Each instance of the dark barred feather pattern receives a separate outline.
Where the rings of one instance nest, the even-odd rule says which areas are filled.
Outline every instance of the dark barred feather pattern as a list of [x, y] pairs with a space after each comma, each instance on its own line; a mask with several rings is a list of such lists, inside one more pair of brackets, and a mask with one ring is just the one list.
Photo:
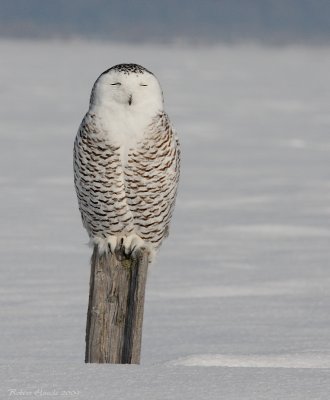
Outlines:
[[135, 233], [148, 243], [154, 249], [158, 249], [163, 239], [167, 236], [176, 196], [180, 166], [180, 152], [178, 140], [170, 125], [168, 117], [165, 113], [161, 112], [153, 120], [142, 139], [134, 148], [129, 150], [125, 166], [121, 159], [120, 148], [113, 145], [100, 133], [95, 114], [87, 114], [81, 125], [76, 138], [74, 148], [74, 176], [80, 211], [84, 225], [91, 239], [97, 237], [106, 238], [112, 235], [119, 236]]

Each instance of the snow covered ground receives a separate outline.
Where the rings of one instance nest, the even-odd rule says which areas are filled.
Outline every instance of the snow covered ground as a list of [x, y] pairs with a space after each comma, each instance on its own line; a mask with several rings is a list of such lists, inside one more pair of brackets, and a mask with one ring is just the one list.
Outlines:
[[[56, 42], [0, 41], [0, 138], [0, 176], [1, 332], [0, 353], [1, 363], [0, 398], [141, 399], [197, 399], [329, 399], [330, 383], [330, 228], [329, 224], [330, 210], [330, 55], [329, 48], [260, 48], [252, 46], [193, 48], [118, 45], [92, 42]], [[84, 339], [88, 293], [90, 249], [85, 245], [87, 238], [80, 222], [72, 180], [72, 145], [77, 128], [86, 109], [91, 86], [100, 72], [118, 62], [137, 62], [149, 68], [158, 76], [163, 86], [167, 110], [180, 135], [183, 153], [183, 167], [180, 191], [170, 237], [164, 246], [149, 277], [145, 312], [142, 361], [140, 366], [84, 365]]]

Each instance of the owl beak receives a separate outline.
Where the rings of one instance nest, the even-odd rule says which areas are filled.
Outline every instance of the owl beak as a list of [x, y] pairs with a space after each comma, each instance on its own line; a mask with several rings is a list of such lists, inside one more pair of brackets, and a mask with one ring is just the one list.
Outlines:
[[131, 105], [132, 103], [132, 95], [130, 95], [128, 100], [128, 104]]

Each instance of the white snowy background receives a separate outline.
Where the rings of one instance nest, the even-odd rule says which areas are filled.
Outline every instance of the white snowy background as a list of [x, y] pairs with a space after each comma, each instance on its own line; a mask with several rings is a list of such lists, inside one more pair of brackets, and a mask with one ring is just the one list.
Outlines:
[[[10, 41], [0, 40], [0, 176], [1, 332], [0, 351], [1, 367], [0, 398], [141, 399], [145, 400], [172, 399], [186, 400], [199, 399], [330, 399], [330, 382], [330, 228], [329, 224], [330, 208], [330, 52], [328, 47], [280, 47], [232, 46], [194, 47], [138, 45], [121, 45], [83, 41]], [[155, 73], [163, 86], [166, 108], [180, 136], [183, 156], [181, 184], [170, 236], [148, 276], [141, 366], [84, 365], [85, 330], [91, 251], [86, 245], [87, 237], [80, 220], [72, 180], [72, 148], [76, 130], [87, 108], [91, 86], [101, 71], [119, 62], [138, 62]]]

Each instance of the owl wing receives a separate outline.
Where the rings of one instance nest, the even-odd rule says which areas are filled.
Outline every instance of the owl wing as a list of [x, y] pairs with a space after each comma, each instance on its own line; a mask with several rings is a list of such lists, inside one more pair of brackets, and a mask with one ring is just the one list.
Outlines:
[[133, 230], [133, 215], [128, 206], [125, 191], [124, 172], [121, 164], [119, 148], [105, 141], [100, 134], [100, 128], [97, 123], [97, 119], [95, 115], [91, 114], [86, 116], [79, 129], [76, 138], [74, 146], [74, 174], [76, 191], [83, 224], [87, 231], [91, 239], [96, 237], [103, 238], [122, 232], [129, 232]]
[[133, 215], [134, 226], [137, 233], [142, 239], [148, 242], [156, 249], [161, 245], [163, 239], [168, 235], [170, 222], [174, 207], [177, 191], [180, 169], [180, 147], [178, 139], [166, 113], [160, 113], [153, 121], [144, 139], [137, 148], [133, 150], [129, 153], [128, 162], [125, 172], [126, 190], [129, 207]]

